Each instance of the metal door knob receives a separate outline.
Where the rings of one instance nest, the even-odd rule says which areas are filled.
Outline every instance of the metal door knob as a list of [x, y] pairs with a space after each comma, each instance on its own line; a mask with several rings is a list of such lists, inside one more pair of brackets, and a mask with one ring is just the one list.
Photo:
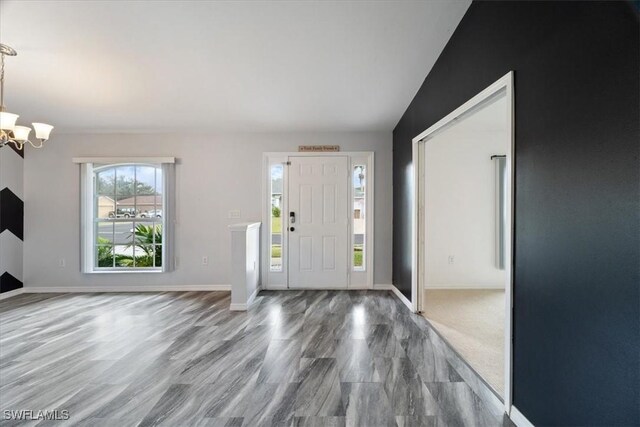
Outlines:
[[296, 230], [295, 229], [294, 227], [290, 227], [290, 229], [288, 229], [292, 232]]

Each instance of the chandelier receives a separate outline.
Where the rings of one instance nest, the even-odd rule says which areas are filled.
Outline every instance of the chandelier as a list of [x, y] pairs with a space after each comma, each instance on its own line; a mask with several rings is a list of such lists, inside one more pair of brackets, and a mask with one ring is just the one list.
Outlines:
[[53, 126], [43, 123], [32, 123], [35, 134], [35, 138], [39, 141], [35, 143], [29, 140], [29, 135], [32, 129], [30, 127], [15, 125], [19, 115], [7, 112], [4, 103], [4, 62], [5, 56], [16, 56], [17, 52], [12, 48], [4, 44], [0, 44], [0, 54], [1, 58], [0, 69], [0, 147], [12, 143], [18, 150], [22, 150], [26, 142], [27, 142], [35, 148], [42, 148], [44, 144], [48, 139]]

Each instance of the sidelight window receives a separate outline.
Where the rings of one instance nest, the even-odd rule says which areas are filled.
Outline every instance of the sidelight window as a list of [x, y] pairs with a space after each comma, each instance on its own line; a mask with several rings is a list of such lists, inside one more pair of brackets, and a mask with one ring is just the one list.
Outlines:
[[355, 165], [353, 168], [352, 180], [353, 208], [353, 225], [352, 229], [353, 253], [353, 269], [357, 271], [365, 271], [365, 259], [366, 219], [366, 165]]
[[283, 209], [283, 182], [284, 168], [282, 164], [273, 164], [270, 170], [270, 189], [271, 207], [270, 230], [269, 236], [270, 240], [270, 270], [278, 272], [283, 270], [282, 264], [283, 218], [284, 214]]

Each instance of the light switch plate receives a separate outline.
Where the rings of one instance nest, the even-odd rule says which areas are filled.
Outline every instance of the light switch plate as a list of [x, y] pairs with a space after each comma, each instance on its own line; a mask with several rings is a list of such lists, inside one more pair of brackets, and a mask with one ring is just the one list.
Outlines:
[[231, 219], [236, 219], [241, 218], [241, 211], [239, 210], [232, 210], [228, 211], [228, 218]]

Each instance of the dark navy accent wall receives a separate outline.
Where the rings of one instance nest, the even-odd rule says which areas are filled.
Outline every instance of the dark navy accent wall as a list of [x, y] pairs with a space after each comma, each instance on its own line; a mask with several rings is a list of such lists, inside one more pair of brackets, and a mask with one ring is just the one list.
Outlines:
[[408, 297], [411, 293], [411, 139], [511, 70], [515, 71], [515, 130], [514, 337], [514, 404], [534, 425], [640, 425], [640, 27], [636, 7], [630, 2], [474, 2], [394, 131], [394, 242], [393, 277], [395, 285]]

